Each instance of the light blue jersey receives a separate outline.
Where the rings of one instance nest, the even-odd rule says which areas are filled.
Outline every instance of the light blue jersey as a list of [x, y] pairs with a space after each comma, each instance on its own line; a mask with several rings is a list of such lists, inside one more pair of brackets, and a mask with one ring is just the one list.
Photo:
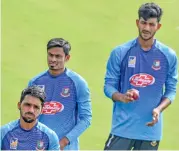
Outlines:
[[1, 147], [0, 145], [1, 150], [60, 150], [58, 139], [58, 138], [54, 131], [53, 131], [46, 126], [39, 122], [30, 130], [26, 130], [22, 128], [21, 128], [19, 119], [15, 121], [11, 122], [1, 127]]
[[74, 72], [68, 69], [65, 69], [64, 73], [56, 76], [53, 76], [47, 71], [44, 72], [32, 79], [29, 83], [29, 85], [38, 85], [44, 88], [47, 96], [46, 101], [44, 105], [42, 114], [39, 119], [39, 121], [46, 125], [56, 132], [58, 136], [59, 140], [65, 136], [69, 139], [70, 143], [65, 148], [65, 150], [79, 150], [78, 138], [89, 126], [91, 122], [92, 115], [91, 108], [91, 102], [90, 93], [86, 82], [81, 76]]
[[140, 95], [139, 99], [133, 102], [129, 103], [124, 103], [117, 101], [113, 101], [113, 113], [111, 134], [123, 137], [132, 139], [147, 140], [160, 140], [162, 137], [162, 113], [159, 119], [158, 123], [151, 127], [146, 126], [146, 123], [152, 121], [152, 113], [153, 109], [157, 107], [161, 103], [161, 99], [165, 97], [172, 101], [174, 100], [176, 92], [177, 76], [178, 78], [177, 67], [177, 58], [175, 53], [172, 49], [168, 47], [156, 40], [155, 41], [152, 47], [149, 51], [144, 51], [140, 46], [138, 39], [136, 39], [124, 44], [117, 47], [112, 51], [109, 59], [107, 65], [107, 70], [106, 74], [105, 79], [104, 91], [107, 97], [112, 98], [112, 95], [116, 92], [126, 93], [127, 90], [133, 88], [139, 90]]

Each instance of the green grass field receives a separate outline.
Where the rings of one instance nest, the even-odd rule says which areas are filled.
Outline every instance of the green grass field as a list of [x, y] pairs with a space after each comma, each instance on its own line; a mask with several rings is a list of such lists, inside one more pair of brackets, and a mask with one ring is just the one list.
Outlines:
[[[81, 74], [88, 82], [92, 93], [93, 119], [91, 127], [81, 136], [81, 149], [103, 149], [104, 143], [110, 131], [111, 121], [112, 105], [111, 101], [104, 96], [103, 91], [103, 86], [105, 70], [105, 65], [111, 49], [120, 44], [136, 37], [138, 33], [135, 24], [135, 20], [137, 16], [138, 7], [143, 3], [148, 1], [144, 0], [84, 0], [2, 0], [2, 66], [1, 70], [2, 74], [1, 107], [1, 125], [6, 123], [19, 117], [19, 112], [16, 107], [19, 99], [21, 90], [26, 86], [29, 79], [47, 68], [46, 59], [46, 44], [49, 39], [55, 37], [63, 37], [69, 40], [72, 46], [71, 59], [67, 66], [73, 70]], [[175, 49], [179, 57], [179, 12], [178, 8], [179, 4], [179, 0], [152, 0], [159, 3], [164, 10], [164, 15], [161, 22], [163, 26], [156, 36], [161, 41]], [[178, 139], [179, 133], [179, 117], [177, 116], [179, 109], [179, 95], [177, 95], [175, 102], [164, 112], [164, 135], [159, 149], [179, 149], [179, 143]]]

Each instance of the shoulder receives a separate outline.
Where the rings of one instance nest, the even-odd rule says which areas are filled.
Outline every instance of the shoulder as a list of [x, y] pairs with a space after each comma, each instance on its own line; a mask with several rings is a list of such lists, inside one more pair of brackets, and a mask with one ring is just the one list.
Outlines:
[[2, 137], [4, 137], [8, 132], [13, 130], [14, 128], [18, 127], [19, 123], [18, 121], [20, 120], [14, 120], [16, 121], [12, 121], [2, 126], [1, 125], [1, 129], [0, 127]]
[[118, 52], [128, 51], [131, 47], [135, 46], [136, 42], [136, 39], [132, 39], [134, 40], [131, 40], [127, 42], [117, 46], [112, 50]]
[[31, 79], [30, 82], [32, 83], [41, 78], [45, 75], [46, 75], [48, 70], [47, 70], [43, 72], [42, 72]]
[[136, 39], [132, 39], [134, 40], [131, 40], [127, 42], [117, 46], [112, 50], [111, 55], [112, 59], [114, 57], [120, 58], [118, 59], [122, 60], [126, 54], [130, 49], [136, 45]]
[[1, 125], [1, 130], [9, 129], [13, 129], [14, 127], [18, 126], [18, 120], [14, 120], [16, 121], [12, 121], [2, 126]]
[[49, 137], [52, 137], [57, 134], [51, 129], [42, 123], [40, 122], [38, 122], [37, 127], [38, 129], [44, 133]]
[[69, 69], [66, 70], [66, 74], [70, 79], [71, 77], [71, 79], [75, 84], [76, 85], [87, 85], [87, 82], [86, 81], [82, 76], [75, 72]]
[[167, 58], [170, 57], [168, 58], [172, 57], [176, 57], [176, 53], [173, 49], [166, 45], [158, 41], [156, 41], [156, 48], [158, 48]]

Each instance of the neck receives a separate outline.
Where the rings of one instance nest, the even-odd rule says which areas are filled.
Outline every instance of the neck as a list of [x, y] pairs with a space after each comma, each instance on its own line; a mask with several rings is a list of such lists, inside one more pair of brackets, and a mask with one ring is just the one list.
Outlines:
[[50, 74], [56, 76], [64, 72], [65, 70], [65, 68], [59, 70], [55, 70], [49, 69]]
[[150, 50], [154, 42], [154, 38], [152, 38], [146, 41], [144, 40], [139, 36], [139, 38], [138, 39], [142, 49], [145, 51], [146, 51]]
[[21, 117], [20, 119], [20, 124], [21, 128], [25, 129], [26, 130], [30, 130], [31, 129], [36, 125], [37, 121], [36, 119], [35, 121], [31, 123], [26, 123]]

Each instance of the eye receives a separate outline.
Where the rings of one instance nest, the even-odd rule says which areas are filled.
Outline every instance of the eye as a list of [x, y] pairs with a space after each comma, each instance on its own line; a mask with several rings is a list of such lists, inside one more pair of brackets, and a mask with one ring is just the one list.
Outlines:
[[56, 55], [56, 58], [61, 58], [61, 56], [60, 55]]
[[34, 106], [35, 111], [36, 110], [39, 110], [41, 108], [38, 106]]
[[31, 105], [32, 104], [26, 103], [25, 102], [24, 106], [30, 107]]
[[141, 24], [146, 25], [147, 23], [145, 21], [141, 21]]
[[148, 24], [151, 26], [155, 26], [155, 24], [153, 23]]
[[53, 57], [53, 54], [49, 53], [47, 54], [51, 57]]

